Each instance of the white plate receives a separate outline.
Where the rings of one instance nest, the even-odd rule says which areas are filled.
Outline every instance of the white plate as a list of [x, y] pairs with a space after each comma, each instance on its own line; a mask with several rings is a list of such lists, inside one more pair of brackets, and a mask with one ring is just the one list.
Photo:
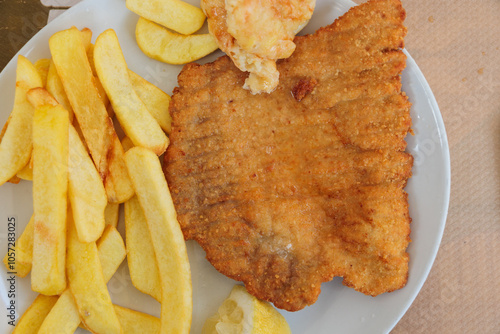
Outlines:
[[[412, 176], [406, 189], [409, 194], [410, 210], [412, 221], [411, 243], [408, 250], [410, 254], [410, 268], [408, 284], [403, 289], [374, 298], [364, 295], [342, 285], [339, 278], [322, 285], [322, 293], [314, 305], [295, 313], [283, 312], [294, 333], [387, 333], [392, 329], [409, 307], [426, 279], [436, 255], [444, 229], [449, 201], [450, 183], [450, 166], [447, 139], [441, 116], [435, 99], [424, 77], [408, 53], [407, 67], [402, 76], [404, 89], [413, 103], [412, 112], [414, 136], [408, 136], [408, 150], [416, 157]], [[43, 29], [18, 52], [33, 61], [45, 57], [50, 57], [48, 39], [55, 32], [75, 25], [79, 28], [88, 27], [92, 29], [95, 37], [107, 28], [113, 28], [117, 33], [129, 67], [170, 94], [176, 84], [181, 66], [166, 65], [148, 58], [140, 51], [135, 42], [134, 33], [137, 16], [127, 10], [123, 0], [87, 0], [73, 7]], [[218, 273], [205, 259], [203, 250], [194, 242], [190, 241], [187, 246], [191, 264], [194, 290], [194, 313], [191, 333], [200, 333], [204, 320], [213, 313], [227, 295], [235, 282]], [[0, 256], [7, 251], [7, 221], [10, 216], [16, 219], [16, 231], [20, 236], [32, 213], [31, 182], [21, 181], [19, 185], [6, 184], [0, 187]], [[159, 316], [160, 305], [151, 298], [137, 291], [131, 284], [127, 267], [124, 262], [108, 285], [114, 303]], [[355, 4], [348, 0], [318, 0], [314, 16], [302, 33], [311, 33], [320, 27], [329, 24]], [[0, 102], [3, 108], [0, 112], [0, 125], [4, 124], [9, 114], [14, 95], [16, 58], [14, 58], [0, 75]], [[21, 316], [37, 295], [30, 289], [30, 276], [24, 279], [16, 278], [15, 301], [17, 316]], [[1, 265], [0, 297], [1, 301], [0, 329], [2, 333], [12, 332], [12, 327], [7, 324], [7, 307], [10, 303], [8, 277], [5, 268]], [[220, 53], [208, 57], [203, 61], [213, 61]]]

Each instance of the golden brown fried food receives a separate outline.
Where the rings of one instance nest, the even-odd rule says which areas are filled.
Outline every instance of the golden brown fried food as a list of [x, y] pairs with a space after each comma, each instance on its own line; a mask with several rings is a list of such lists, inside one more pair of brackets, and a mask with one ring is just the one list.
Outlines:
[[336, 276], [344, 276], [344, 284], [372, 296], [402, 288], [407, 282], [410, 223], [407, 195], [403, 190], [411, 173], [413, 157], [405, 151], [405, 138], [411, 125], [410, 104], [401, 89], [400, 75], [405, 66], [405, 56], [401, 50], [406, 30], [403, 25], [405, 13], [399, 0], [372, 0], [351, 10], [332, 24], [311, 35], [295, 38], [296, 50], [291, 57], [278, 63], [281, 79], [278, 88], [271, 94], [253, 95], [242, 87], [247, 75], [236, 68], [228, 57], [221, 57], [213, 63], [204, 65], [190, 64], [179, 75], [179, 87], [175, 89], [170, 108], [173, 120], [170, 146], [165, 156], [164, 168], [185, 238], [196, 240], [206, 252], [208, 260], [222, 273], [245, 284], [249, 292], [261, 299], [273, 302], [279, 308], [295, 311], [315, 302], [320, 291], [320, 285]]
[[307, 23], [311, 17], [315, 6], [315, 0], [270, 0], [266, 1], [256, 0], [201, 0], [201, 6], [206, 14], [210, 32], [215, 37], [220, 49], [226, 53], [240, 70], [250, 72], [249, 76], [245, 81], [244, 87], [251, 90], [254, 94], [264, 92], [269, 93], [277, 87], [279, 79], [279, 73], [276, 67], [276, 60], [289, 57], [295, 49], [293, 38]]

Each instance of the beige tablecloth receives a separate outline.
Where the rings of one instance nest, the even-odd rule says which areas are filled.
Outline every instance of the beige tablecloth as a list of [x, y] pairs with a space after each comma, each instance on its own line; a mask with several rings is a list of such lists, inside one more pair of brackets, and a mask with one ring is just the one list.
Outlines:
[[421, 69], [434, 92], [445, 123], [450, 147], [452, 183], [450, 204], [447, 223], [440, 249], [430, 275], [413, 304], [392, 333], [500, 333], [500, 234], [500, 0], [467, 1], [463, 0], [402, 0], [407, 12], [408, 35], [406, 41], [406, 47]]
[[[452, 176], [451, 199], [447, 224], [439, 253], [427, 281], [413, 304], [392, 333], [500, 333], [500, 230], [500, 99], [500, 0], [494, 0], [402, 0], [407, 12], [408, 35], [406, 41], [406, 47], [417, 63], [427, 79], [435, 95], [445, 122], [450, 147]], [[0, 0], [0, 69], [4, 66], [22, 44], [39, 28], [44, 25], [49, 14], [37, 0]], [[53, 0], [63, 5], [64, 0]], [[46, 5], [51, 0], [44, 0]]]

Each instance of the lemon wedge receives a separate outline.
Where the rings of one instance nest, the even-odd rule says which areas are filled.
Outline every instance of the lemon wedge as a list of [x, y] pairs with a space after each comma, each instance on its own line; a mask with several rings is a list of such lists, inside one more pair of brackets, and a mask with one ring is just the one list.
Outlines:
[[270, 304], [260, 300], [249, 294], [243, 286], [235, 285], [227, 299], [222, 304], [215, 315], [207, 319], [202, 330], [202, 334], [279, 334], [292, 333], [284, 317]]

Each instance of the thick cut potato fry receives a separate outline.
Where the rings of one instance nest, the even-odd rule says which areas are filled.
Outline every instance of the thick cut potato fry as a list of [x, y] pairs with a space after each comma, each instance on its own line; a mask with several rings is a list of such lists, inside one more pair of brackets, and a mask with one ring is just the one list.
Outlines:
[[76, 130], [70, 124], [69, 133], [69, 143], [70, 147], [69, 152], [68, 189], [69, 201], [70, 199], [75, 224], [78, 234], [79, 240], [83, 242], [89, 242], [96, 241], [101, 235], [104, 229], [105, 223], [105, 216], [104, 211], [108, 203], [106, 193], [101, 179]]
[[129, 138], [125, 136], [122, 140], [121, 143], [125, 152], [132, 148], [134, 146], [133, 142]]
[[36, 334], [48, 313], [49, 313], [58, 299], [58, 296], [46, 296], [39, 294], [30, 306], [25, 312], [18, 322], [12, 334]]
[[135, 91], [129, 77], [127, 64], [121, 50], [118, 39], [115, 32], [111, 29], [105, 31], [97, 38], [94, 49], [94, 58], [96, 70], [99, 78], [111, 102], [117, 118], [126, 134], [132, 141], [135, 145], [147, 148], [160, 155], [166, 150], [169, 142], [168, 138]]
[[[115, 114], [114, 110], [111, 104], [110, 103], [107, 105], [107, 109], [108, 115], [112, 120], [114, 118]], [[105, 89], [103, 88], [102, 88], [103, 90]], [[107, 95], [106, 96], [107, 98]]]
[[16, 175], [18, 174], [14, 175], [11, 179], [10, 178], [8, 182], [13, 184], [17, 184], [19, 183], [21, 179]]
[[38, 60], [34, 63], [34, 65], [38, 72], [42, 80], [42, 84], [44, 88], [46, 85], [49, 68], [51, 61], [50, 59], [43, 58]]
[[49, 313], [46, 316], [37, 333], [38, 334], [51, 334], [55, 333], [62, 334], [73, 334], [80, 324], [80, 316], [72, 294], [68, 287], [59, 297]]
[[84, 146], [86, 150], [86, 151], [90, 153], [86, 142], [81, 129], [76, 119], [74, 119], [72, 123], [72, 124], [79, 136], [81, 141]]
[[5, 134], [8, 127], [10, 121], [12, 117], [12, 115], [10, 115], [3, 127], [0, 133], [0, 144]]
[[[11, 116], [10, 115], [7, 121], [4, 125], [0, 134], [0, 144], [3, 137], [4, 136], [8, 126], [9, 122], [11, 118]], [[15, 175], [7, 181], [10, 183], [17, 184], [20, 182], [20, 178], [16, 175]]]
[[111, 225], [116, 228], [118, 224], [119, 218], [119, 208], [121, 206], [117, 203], [110, 203], [108, 202], [107, 206], [106, 206], [104, 214], [105, 214], [105, 224], [107, 225]]
[[[61, 296], [48, 315], [39, 330], [38, 334], [72, 334], [76, 330], [80, 323], [80, 316], [72, 294], [68, 287]], [[120, 234], [113, 226], [107, 226], [97, 244], [98, 252], [103, 272], [105, 282], [109, 281], [125, 258], [126, 254], [125, 246]]]
[[[44, 88], [38, 87], [29, 90], [26, 95], [27, 99], [34, 108], [40, 107], [45, 105], [56, 106], [60, 103]], [[30, 162], [17, 173], [17, 176], [22, 179], [29, 180], [33, 180], [33, 159], [31, 156]], [[71, 116], [69, 113], [70, 120], [71, 122]], [[49, 71], [50, 74], [50, 68]]]
[[[38, 71], [30, 61], [25, 57], [19, 54], [17, 63], [16, 74], [16, 82], [24, 82], [24, 88], [29, 87], [26, 91], [32, 88], [38, 87], [42, 87], [43, 82]], [[15, 101], [18, 97], [22, 100], [25, 99], [24, 95], [18, 96], [15, 95]]]
[[46, 105], [36, 109], [33, 121], [33, 191], [34, 225], [33, 260], [32, 266], [31, 281], [32, 290], [47, 295], [53, 295], [62, 293], [66, 286], [65, 264], [66, 248], [66, 223], [67, 201], [68, 171], [68, 139], [69, 119], [67, 111], [60, 105], [54, 107]]
[[30, 161], [20, 171], [16, 174], [20, 179], [32, 181], [33, 177], [33, 156], [31, 155]]
[[107, 156], [109, 163], [109, 172], [105, 180], [105, 187], [108, 197], [108, 201], [114, 203], [123, 203], [134, 195], [134, 191], [127, 170], [124, 159], [124, 152], [121, 143], [113, 129], [114, 136], [113, 137], [113, 145], [111, 146]]
[[21, 179], [26, 180], [32, 181], [33, 179], [33, 170], [29, 161], [28, 164], [19, 171], [17, 172], [16, 176]]
[[0, 186], [10, 179], [29, 162], [31, 156], [32, 146], [32, 128], [34, 109], [30, 103], [26, 100], [26, 94], [31, 88], [42, 87], [42, 81], [38, 72], [31, 62], [23, 56], [19, 56], [16, 73], [16, 86], [14, 102], [14, 106], [8, 121], [8, 125], [5, 129], [0, 145]]
[[112, 121], [108, 116], [105, 106], [96, 88], [95, 81], [80, 34], [76, 27], [56, 33], [50, 38], [49, 43], [54, 63], [83, 134], [95, 165], [104, 183], [109, 202], [123, 202], [132, 197], [133, 191], [123, 158], [124, 153], [119, 140], [114, 129]]
[[92, 72], [95, 77], [97, 77], [97, 74], [95, 66], [94, 55], [94, 48], [95, 48], [94, 44], [90, 44], [90, 46], [88, 50], [87, 51], [87, 56]]
[[[44, 88], [38, 87], [29, 90], [26, 95], [27, 99], [34, 108], [40, 107], [44, 105], [56, 106], [58, 103], [56, 99]], [[29, 163], [20, 170], [19, 172], [15, 175], [21, 179], [29, 180], [33, 180], [33, 170], [32, 155]]]
[[161, 303], [161, 333], [189, 333], [192, 315], [192, 288], [190, 267], [183, 235], [176, 217], [176, 214], [170, 193], [159, 160], [154, 153], [144, 148], [134, 147], [125, 154], [126, 163], [138, 198], [146, 218], [157, 260], [161, 283], [162, 292]]
[[114, 112], [109, 102], [110, 102], [105, 90], [97, 75], [94, 58], [94, 44], [90, 44], [90, 45], [87, 51], [87, 56], [91, 67], [95, 82], [96, 87], [103, 102], [107, 109], [109, 117], [113, 118], [114, 114]]
[[97, 247], [95, 242], [87, 243], [80, 242], [74, 224], [71, 212], [68, 212], [68, 236], [67, 259], [67, 271], [70, 290], [73, 296], [79, 312], [81, 320], [88, 329], [95, 333], [104, 333], [108, 334], [119, 333], [123, 333], [121, 328], [110, 298], [99, 256]]
[[83, 28], [81, 31], [81, 35], [83, 44], [86, 51], [89, 50], [89, 49], [91, 45], [92, 34], [92, 30], [88, 28]]
[[[73, 111], [69, 101], [64, 90], [62, 83], [55, 67], [52, 60], [47, 79], [47, 83], [46, 88], [56, 99], [60, 103], [70, 112], [70, 119], [73, 120]], [[82, 31], [84, 45], [89, 62], [90, 66], [91, 66], [94, 78], [94, 82], [97, 89], [100, 97], [106, 107], [109, 105], [109, 100], [99, 80], [96, 76], [95, 69], [93, 62], [93, 54], [94, 46], [91, 42], [91, 38], [92, 34], [90, 29], [84, 28]]]
[[161, 285], [157, 262], [147, 222], [142, 208], [136, 196], [124, 203], [126, 240], [127, 246], [127, 258], [131, 279], [133, 284], [138, 290], [151, 296], [161, 303]]
[[101, 237], [96, 244], [98, 249], [99, 258], [103, 272], [103, 276], [106, 283], [110, 280], [126, 256], [126, 250], [124, 242], [120, 234], [116, 228], [110, 225], [107, 225]]
[[102, 84], [97, 76], [94, 76], [94, 83], [97, 90], [102, 101], [106, 108], [109, 117], [112, 118], [114, 115], [114, 111], [111, 107], [109, 99], [104, 88]]
[[53, 61], [51, 61], [47, 76], [46, 89], [57, 101], [60, 104], [69, 112], [70, 121], [73, 121], [73, 110], [67, 96]]
[[169, 112], [170, 96], [157, 87], [134, 72], [129, 70], [129, 76], [135, 91], [139, 97], [144, 103], [151, 114], [156, 120], [162, 129], [169, 134], [171, 131], [171, 117]]
[[148, 314], [136, 311], [116, 305], [114, 305], [115, 311], [119, 319], [121, 325], [125, 333], [130, 334], [160, 334], [160, 319], [157, 318]]
[[45, 106], [51, 106], [56, 107], [54, 106], [60, 105], [59, 104], [55, 98], [44, 88], [40, 87], [36, 88], [34, 88], [28, 91], [26, 95], [27, 99], [31, 104], [34, 108]]
[[170, 64], [184, 64], [192, 62], [201, 58], [213, 52], [218, 49], [218, 45], [212, 35], [208, 34], [183, 35], [172, 32], [165, 28], [153, 22], [141, 17], [138, 21], [136, 28], [136, 40], [139, 47], [148, 57]]
[[14, 249], [9, 249], [3, 260], [4, 263], [7, 269], [7, 271], [16, 273], [16, 276], [21, 277], [25, 277], [31, 271], [32, 263], [33, 246], [34, 224], [34, 217], [33, 214], [28, 223], [20, 237], [16, 240]]
[[94, 58], [94, 44], [90, 44], [88, 49], [87, 52], [87, 56], [91, 67], [95, 82], [96, 87], [103, 102], [107, 109], [109, 117], [113, 119], [114, 113], [114, 112], [112, 108], [111, 107], [109, 99], [104, 88], [97, 75]]
[[127, 8], [140, 16], [185, 35], [191, 34], [199, 30], [202, 26], [206, 17], [201, 9], [185, 2], [180, 0], [151, 0], [147, 1], [139, 0], [127, 0], [126, 3]]

